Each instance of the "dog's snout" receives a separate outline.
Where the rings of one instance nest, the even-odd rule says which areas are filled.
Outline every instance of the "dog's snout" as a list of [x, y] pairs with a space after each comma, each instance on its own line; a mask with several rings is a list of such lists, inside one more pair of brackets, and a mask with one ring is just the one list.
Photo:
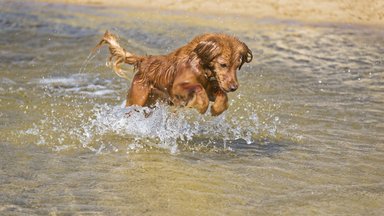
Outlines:
[[231, 85], [230, 86], [230, 91], [232, 91], [232, 92], [237, 90], [238, 86], [239, 85], [235, 83]]

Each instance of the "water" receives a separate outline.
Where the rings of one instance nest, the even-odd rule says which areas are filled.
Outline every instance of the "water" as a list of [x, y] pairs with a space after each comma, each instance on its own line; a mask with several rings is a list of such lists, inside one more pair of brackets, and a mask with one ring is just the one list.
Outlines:
[[[41, 214], [162, 215], [272, 215], [380, 215], [384, 210], [384, 80], [384, 31], [378, 28], [327, 23], [304, 24], [300, 22], [226, 15], [220, 16], [197, 15], [174, 11], [140, 10], [133, 8], [85, 6], [11, 1], [1, 1], [0, 14], [0, 166], [0, 214], [34, 215]], [[206, 32], [224, 32], [236, 35], [254, 51], [255, 59], [238, 74], [240, 89], [230, 95], [230, 108], [224, 115], [215, 118], [208, 115], [201, 116], [194, 110], [172, 108], [159, 104], [146, 119], [146, 108], [136, 108], [139, 112], [122, 106], [129, 83], [117, 77], [105, 64], [108, 54], [106, 48], [94, 55], [89, 54], [107, 28], [120, 35], [122, 44], [130, 51], [140, 54], [159, 54], [166, 53], [184, 44], [195, 35]]]

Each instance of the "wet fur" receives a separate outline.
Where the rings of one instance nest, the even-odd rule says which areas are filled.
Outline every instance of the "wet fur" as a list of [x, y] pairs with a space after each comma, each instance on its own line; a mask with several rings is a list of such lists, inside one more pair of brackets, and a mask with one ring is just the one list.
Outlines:
[[124, 63], [134, 66], [135, 75], [128, 93], [126, 106], [136, 105], [143, 106], [150, 106], [154, 104], [159, 100], [169, 103], [171, 105], [191, 107], [197, 109], [201, 114], [205, 113], [209, 105], [209, 101], [214, 102], [211, 106], [211, 114], [215, 116], [220, 114], [228, 108], [228, 101], [227, 92], [234, 91], [239, 87], [237, 79], [236, 72], [245, 63], [251, 62], [253, 57], [251, 51], [245, 44], [234, 37], [223, 34], [208, 34], [200, 35], [184, 46], [167, 55], [150, 56], [140, 56], [128, 52], [118, 44], [116, 36], [107, 31], [95, 49], [99, 48], [104, 44], [108, 45], [111, 54], [109, 61], [117, 75], [124, 78], [128, 78], [128, 73], [119, 66]]

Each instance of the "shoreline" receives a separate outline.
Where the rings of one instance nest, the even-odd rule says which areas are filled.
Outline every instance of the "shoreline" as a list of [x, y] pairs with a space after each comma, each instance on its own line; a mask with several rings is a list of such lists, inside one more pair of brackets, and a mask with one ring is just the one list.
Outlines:
[[204, 14], [223, 15], [243, 15], [259, 19], [271, 19], [294, 20], [306, 23], [325, 23], [346, 24], [374, 26], [384, 26], [384, 1], [376, 0], [351, 0], [347, 1], [343, 0], [307, 0], [304, 2], [300, 0], [238, 0], [234, 2], [231, 0], [222, 0], [206, 1], [202, 0], [192, 1], [180, 0], [176, 1], [168, 0], [162, 0], [158, 1], [150, 0], [135, 1], [119, 0], [115, 0], [111, 2], [107, 0], [36, 0], [41, 2], [71, 4], [85, 5], [92, 6], [116, 6], [131, 7], [147, 9], [170, 10], [193, 12]]

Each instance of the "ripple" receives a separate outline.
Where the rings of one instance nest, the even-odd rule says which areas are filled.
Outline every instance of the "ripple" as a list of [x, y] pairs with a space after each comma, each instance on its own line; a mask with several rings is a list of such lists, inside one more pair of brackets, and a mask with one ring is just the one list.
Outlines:
[[91, 97], [104, 96], [113, 95], [117, 92], [113, 88], [110, 80], [101, 79], [85, 74], [72, 74], [71, 76], [65, 77], [54, 77], [38, 79], [32, 82], [32, 84], [38, 84], [42, 88], [56, 95], [70, 94], [74, 94], [87, 95]]

